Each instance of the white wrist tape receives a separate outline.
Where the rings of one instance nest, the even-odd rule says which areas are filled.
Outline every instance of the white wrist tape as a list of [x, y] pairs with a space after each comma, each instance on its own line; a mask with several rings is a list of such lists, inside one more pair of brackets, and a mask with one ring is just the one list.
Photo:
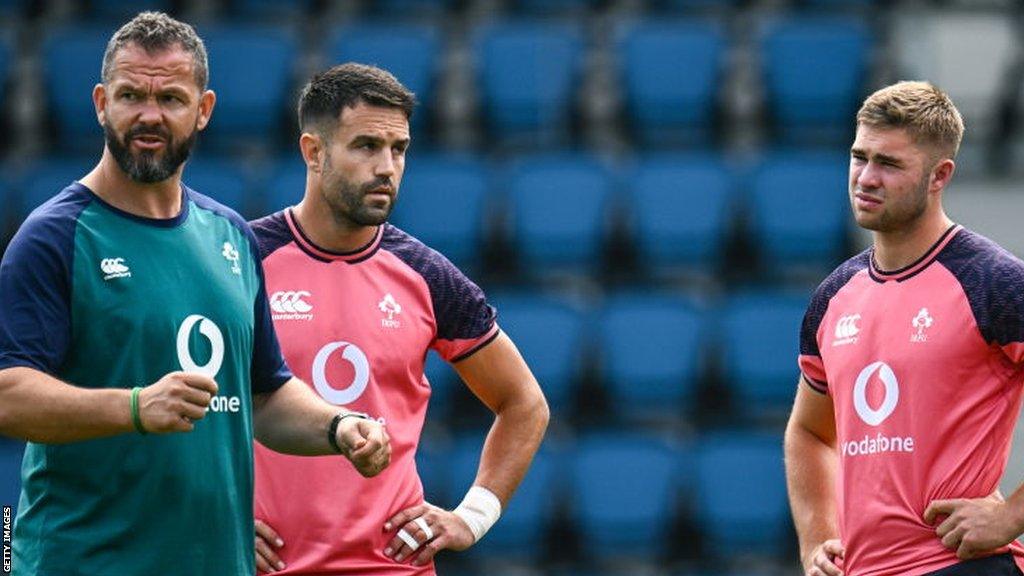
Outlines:
[[501, 504], [497, 496], [487, 489], [479, 486], [472, 486], [467, 493], [463, 500], [454, 511], [469, 527], [474, 536], [474, 542], [479, 541], [497, 521], [501, 514]]

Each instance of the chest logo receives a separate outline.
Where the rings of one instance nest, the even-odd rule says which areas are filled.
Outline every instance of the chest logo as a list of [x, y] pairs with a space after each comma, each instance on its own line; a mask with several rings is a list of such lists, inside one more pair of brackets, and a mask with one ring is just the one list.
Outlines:
[[106, 258], [101, 260], [100, 268], [104, 275], [103, 279], [107, 281], [118, 278], [122, 278], [131, 277], [131, 273], [130, 269], [125, 263], [125, 258]]
[[[321, 348], [315, 357], [312, 368], [313, 384], [318, 393], [329, 402], [337, 405], [348, 404], [358, 399], [366, 389], [368, 384], [370, 371], [367, 357], [356, 345], [342, 341], [330, 343]], [[333, 353], [340, 349], [342, 350], [341, 357], [352, 365], [354, 370], [352, 380], [346, 387], [340, 389], [331, 385], [326, 376], [327, 363]]]
[[929, 314], [927, 308], [921, 308], [917, 315], [912, 319], [911, 323], [915, 331], [910, 337], [910, 341], [917, 343], [926, 342], [928, 338], [926, 330], [930, 328], [934, 323], [934, 319]]
[[239, 261], [240, 257], [238, 250], [229, 242], [224, 242], [221, 254], [227, 261], [231, 263], [231, 272], [237, 275], [241, 275], [241, 270]]
[[[177, 352], [179, 363], [185, 372], [197, 373], [213, 378], [218, 374], [223, 362], [225, 351], [223, 335], [218, 326], [211, 320], [200, 315], [193, 314], [187, 317], [179, 328], [177, 335]], [[199, 333], [208, 340], [211, 350], [209, 360], [203, 365], [198, 365], [192, 356], [190, 350], [190, 345], [193, 329], [197, 323], [199, 327]]]
[[861, 314], [853, 314], [840, 317], [835, 327], [833, 346], [838, 346], [856, 343], [860, 330], [856, 323], [861, 319]]
[[279, 291], [273, 293], [269, 299], [269, 303], [272, 313], [272, 319], [276, 321], [281, 320], [304, 320], [309, 321], [313, 319], [313, 306], [304, 300], [312, 296], [309, 291]]
[[[899, 384], [893, 371], [886, 363], [879, 361], [871, 364], [863, 369], [857, 377], [853, 393], [854, 408], [860, 418], [868, 425], [877, 426], [886, 420], [893, 412], [897, 406], [899, 398]], [[876, 373], [884, 386], [884, 397], [879, 407], [875, 409], [869, 405], [867, 397], [867, 385]]]
[[382, 318], [381, 323], [383, 328], [398, 328], [402, 325], [395, 317], [402, 313], [402, 307], [395, 299], [392, 294], [387, 293], [378, 304], [378, 309], [385, 314], [386, 318]]

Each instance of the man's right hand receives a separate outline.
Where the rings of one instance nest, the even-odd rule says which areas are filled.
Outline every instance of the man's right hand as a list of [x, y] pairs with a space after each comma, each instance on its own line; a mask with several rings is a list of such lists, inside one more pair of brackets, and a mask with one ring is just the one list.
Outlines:
[[206, 376], [192, 373], [173, 372], [164, 376], [155, 383], [142, 389], [139, 393], [139, 414], [144, 429], [151, 433], [191, 432], [194, 428], [194, 423], [204, 417], [212, 398], [218, 392], [218, 386], [214, 380]]
[[844, 558], [846, 550], [839, 539], [830, 539], [815, 547], [805, 562], [805, 576], [842, 576], [843, 572], [835, 565], [835, 558]]

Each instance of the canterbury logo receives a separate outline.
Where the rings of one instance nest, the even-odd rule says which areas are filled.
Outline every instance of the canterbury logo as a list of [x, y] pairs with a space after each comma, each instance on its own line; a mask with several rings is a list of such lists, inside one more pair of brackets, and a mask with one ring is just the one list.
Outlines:
[[108, 280], [116, 278], [130, 277], [131, 275], [130, 268], [124, 264], [124, 258], [108, 258], [106, 259], [102, 259], [100, 265], [101, 270], [104, 274], [104, 280]]
[[313, 316], [310, 312], [314, 309], [312, 306], [303, 299], [311, 297], [311, 293], [307, 291], [280, 291], [272, 294], [269, 300], [269, 304], [272, 311], [274, 320], [311, 320]]
[[856, 338], [860, 331], [856, 323], [861, 319], [861, 314], [854, 314], [841, 317], [837, 323], [835, 329], [835, 340], [832, 346], [837, 346], [856, 342]]

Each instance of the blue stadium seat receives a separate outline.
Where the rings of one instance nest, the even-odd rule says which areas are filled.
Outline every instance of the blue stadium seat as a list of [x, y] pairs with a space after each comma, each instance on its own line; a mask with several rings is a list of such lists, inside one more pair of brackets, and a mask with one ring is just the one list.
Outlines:
[[728, 298], [721, 312], [721, 321], [718, 327], [718, 345], [722, 355], [721, 363], [725, 385], [733, 395], [739, 413], [755, 417], [762, 415], [772, 416], [788, 410], [795, 395], [798, 374], [799, 332], [807, 302], [806, 296], [780, 292], [763, 291], [741, 293]]
[[683, 454], [679, 448], [654, 436], [623, 432], [609, 432], [589, 435], [580, 440], [572, 464], [572, 480], [570, 494], [574, 502], [575, 524], [581, 536], [580, 543], [585, 557], [600, 559], [627, 557], [650, 560], [664, 555], [667, 549], [681, 484]]
[[731, 9], [737, 6], [741, 0], [660, 0], [656, 3], [662, 7], [671, 10], [683, 12], [689, 11], [689, 12], [701, 10], [724, 10]]
[[89, 0], [89, 5], [92, 15], [112, 23], [115, 28], [134, 17], [139, 13], [145, 11], [155, 11], [168, 12], [173, 9], [173, 0], [139, 0], [131, 2], [125, 2], [121, 0]]
[[762, 251], [763, 263], [770, 268], [788, 268], [814, 263], [828, 268], [844, 256], [848, 232], [848, 161], [843, 155], [823, 153], [780, 153], [767, 158], [754, 173], [750, 188], [751, 192], [750, 205], [751, 210], [750, 227], [753, 242]]
[[868, 28], [859, 19], [838, 17], [824, 18], [804, 17], [778, 21], [767, 29], [763, 42], [765, 85], [769, 110], [780, 140], [787, 143], [815, 143], [828, 142], [845, 144], [853, 127], [852, 118], [864, 93], [872, 39]]
[[707, 155], [666, 155], [650, 155], [642, 159], [635, 172], [628, 178], [630, 203], [635, 211], [636, 244], [641, 261], [656, 272], [680, 268], [687, 268], [707, 272], [714, 271], [722, 262], [732, 222], [732, 212], [735, 199], [733, 178], [730, 171], [719, 158]]
[[227, 159], [219, 158], [204, 157], [191, 160], [186, 166], [182, 176], [183, 183], [194, 190], [215, 200], [249, 217], [261, 215], [248, 207], [253, 203], [252, 192], [253, 188], [245, 171], [237, 164]]
[[[507, 507], [503, 510], [499, 522], [488, 532], [486, 537], [469, 550], [472, 555], [479, 558], [525, 561], [536, 561], [542, 554], [547, 541], [546, 537], [557, 510], [555, 503], [561, 492], [555, 456], [543, 445], [537, 453], [527, 474]], [[450, 461], [450, 492], [458, 503], [472, 484], [476, 476], [484, 438], [472, 436], [457, 440]]]
[[102, 141], [102, 129], [98, 123], [92, 97], [93, 87], [102, 80], [100, 67], [107, 42], [112, 32], [109, 28], [67, 27], [48, 34], [44, 42], [42, 54], [45, 91], [50, 111], [58, 129], [58, 135], [55, 146], [63, 150], [94, 151]]
[[620, 50], [627, 116], [641, 143], [662, 147], [667, 143], [706, 144], [710, 142], [722, 77], [725, 40], [719, 27], [712, 22], [701, 20], [648, 20], [627, 28], [622, 39]]
[[29, 0], [0, 0], [0, 19], [8, 19], [13, 20], [26, 16], [30, 4]]
[[256, 26], [225, 26], [199, 29], [207, 48], [210, 71], [209, 87], [217, 93], [217, 101], [210, 124], [202, 138], [205, 145], [228, 149], [262, 146], [279, 138], [283, 118], [289, 113], [293, 83], [293, 68], [298, 55], [296, 41], [292, 35], [280, 28]]
[[12, 439], [0, 437], [0, 504], [12, 506], [16, 509], [18, 504], [21, 485], [20, 474], [24, 446], [24, 442]]
[[731, 558], [739, 552], [772, 555], [780, 554], [791, 527], [787, 505], [786, 488], [782, 457], [782, 439], [778, 436], [737, 431], [717, 433], [701, 440], [697, 449], [696, 464], [695, 518], [701, 530], [709, 555], [720, 559]]
[[498, 324], [513, 340], [544, 391], [552, 413], [552, 419], [563, 417], [571, 407], [579, 377], [580, 350], [583, 345], [583, 316], [579, 309], [564, 299], [524, 293], [519, 295], [507, 294], [491, 294], [491, 301], [498, 311]]
[[524, 269], [543, 273], [555, 270], [585, 272], [599, 269], [602, 261], [605, 233], [605, 218], [613, 188], [612, 178], [602, 163], [591, 157], [553, 154], [549, 156], [537, 156], [524, 159], [513, 165], [508, 178], [509, 199], [514, 217], [514, 231], [515, 241]]
[[302, 158], [297, 152], [278, 159], [271, 169], [263, 195], [263, 209], [267, 214], [298, 204], [304, 196], [306, 180], [306, 166]]
[[452, 366], [440, 358], [436, 352], [432, 351], [427, 354], [424, 369], [424, 373], [430, 383], [431, 394], [428, 412], [428, 418], [443, 418], [452, 413], [453, 395], [463, 384], [457, 373]]
[[432, 504], [451, 510], [458, 505], [461, 494], [451, 494], [451, 482], [449, 478], [452, 466], [452, 448], [446, 438], [435, 435], [428, 435], [424, 434], [421, 438], [415, 458], [416, 466], [424, 488], [425, 499]]
[[33, 210], [61, 191], [73, 182], [85, 176], [98, 163], [96, 158], [53, 157], [39, 161], [26, 172], [18, 184], [21, 191], [21, 200], [18, 213], [14, 215], [19, 223]]
[[531, 22], [524, 21], [497, 24], [484, 28], [476, 39], [476, 56], [483, 113], [492, 135], [500, 142], [513, 144], [524, 142], [554, 145], [567, 139], [575, 88], [578, 84], [583, 48], [578, 30], [571, 25], [545, 21]]
[[483, 238], [483, 227], [488, 189], [488, 178], [484, 165], [472, 157], [417, 155], [407, 164], [392, 221], [469, 272], [476, 268], [480, 261]]
[[514, 7], [517, 11], [536, 16], [542, 16], [554, 14], [578, 14], [590, 9], [598, 8], [602, 0], [514, 0]]
[[440, 67], [441, 53], [441, 42], [435, 27], [417, 24], [392, 24], [362, 22], [338, 28], [333, 31], [327, 45], [326, 54], [328, 62], [334, 64], [350, 61], [378, 66], [390, 72], [409, 89], [417, 95], [418, 107], [412, 118], [412, 127], [417, 136], [421, 135], [424, 120], [433, 108], [436, 79]]
[[705, 338], [702, 314], [690, 299], [676, 294], [635, 293], [618, 293], [607, 300], [599, 321], [600, 357], [614, 410], [629, 418], [681, 419], [684, 411], [692, 408], [697, 392], [703, 364], [702, 349]]
[[280, 22], [282, 18], [295, 20], [311, 13], [313, 9], [314, 0], [228, 0], [229, 10], [232, 15], [248, 21], [265, 21], [269, 23]]
[[439, 16], [452, 11], [457, 0], [375, 0], [370, 8], [376, 13], [385, 15], [406, 17], [413, 16]]

